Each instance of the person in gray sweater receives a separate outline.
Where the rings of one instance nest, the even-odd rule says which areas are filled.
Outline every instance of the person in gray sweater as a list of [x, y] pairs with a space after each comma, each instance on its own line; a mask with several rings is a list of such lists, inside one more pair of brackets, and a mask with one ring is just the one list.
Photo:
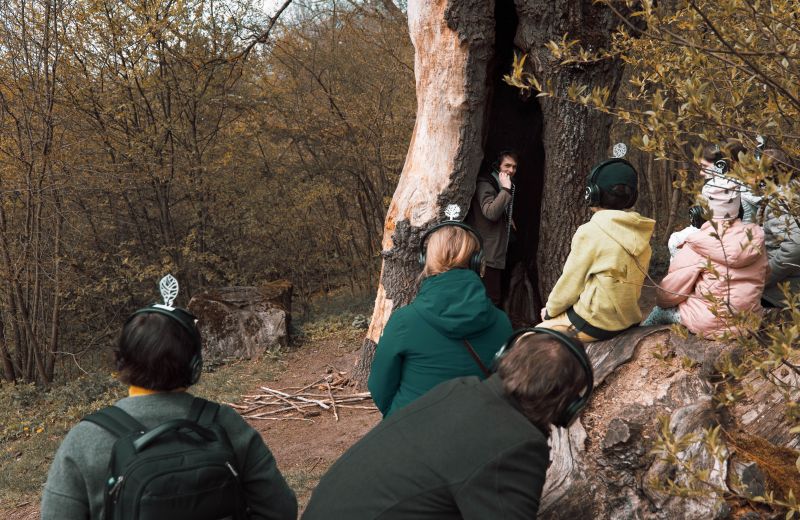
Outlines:
[[[149, 429], [170, 420], [188, 418], [194, 397], [186, 391], [198, 378], [202, 364], [199, 335], [190, 313], [164, 305], [142, 309], [129, 318], [123, 329], [116, 354], [120, 380], [129, 386], [129, 396], [114, 404]], [[70, 430], [56, 453], [45, 484], [41, 506], [41, 518], [45, 520], [100, 519], [104, 517], [104, 504], [109, 462], [116, 437], [95, 423], [82, 421]], [[297, 500], [276, 465], [275, 459], [257, 431], [248, 425], [238, 413], [228, 406], [221, 405], [214, 421], [227, 433], [235, 455], [245, 502], [252, 519], [288, 520], [297, 518]], [[169, 313], [180, 311], [192, 318], [190, 327], [196, 332], [195, 338], [186, 325], [170, 317]]]
[[[788, 283], [790, 293], [797, 293], [800, 289], [800, 215], [794, 214], [793, 208], [797, 203], [797, 195], [800, 191], [800, 182], [794, 181], [779, 188], [779, 192], [764, 205], [763, 226], [770, 270], [763, 293], [763, 304], [773, 307], [786, 307], [785, 297], [781, 288], [782, 283]], [[781, 150], [769, 149], [764, 151], [764, 155], [772, 160], [771, 169], [775, 173], [777, 182], [780, 174], [788, 175], [793, 163]]]

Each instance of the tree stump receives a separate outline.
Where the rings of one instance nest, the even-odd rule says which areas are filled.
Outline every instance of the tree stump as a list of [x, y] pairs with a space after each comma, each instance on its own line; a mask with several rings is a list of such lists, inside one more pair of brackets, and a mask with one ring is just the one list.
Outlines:
[[291, 301], [292, 285], [284, 280], [257, 287], [227, 287], [208, 290], [194, 295], [189, 303], [188, 308], [198, 319], [198, 324], [203, 340], [203, 352], [204, 360], [213, 361], [223, 361], [231, 359], [250, 359], [271, 350], [287, 346], [289, 339], [288, 327], [291, 319]]

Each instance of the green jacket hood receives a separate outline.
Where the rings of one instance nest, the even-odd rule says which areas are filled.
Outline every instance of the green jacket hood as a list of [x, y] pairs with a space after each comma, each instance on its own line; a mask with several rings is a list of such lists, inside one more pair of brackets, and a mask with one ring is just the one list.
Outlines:
[[494, 306], [486, 294], [484, 287], [477, 273], [467, 269], [452, 269], [452, 270], [427, 278], [422, 282], [419, 292], [412, 305], [422, 318], [444, 336], [457, 339], [467, 338], [477, 334], [494, 324], [497, 317]]
[[608, 210], [600, 210], [592, 216], [591, 221], [599, 226], [609, 239], [613, 240], [632, 255], [637, 256], [647, 249], [655, 226], [655, 221], [632, 211]]

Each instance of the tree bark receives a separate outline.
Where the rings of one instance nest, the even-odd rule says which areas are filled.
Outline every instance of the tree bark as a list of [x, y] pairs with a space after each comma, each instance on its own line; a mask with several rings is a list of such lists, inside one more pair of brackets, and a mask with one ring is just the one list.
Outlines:
[[408, 303], [416, 292], [416, 278], [420, 269], [416, 260], [420, 236], [430, 224], [443, 218], [443, 208], [452, 202], [462, 207], [462, 216], [466, 214], [482, 158], [482, 138], [487, 95], [486, 74], [488, 61], [491, 56], [494, 38], [493, 2], [484, 0], [416, 0], [408, 3], [409, 30], [415, 50], [415, 69], [417, 100], [417, 117], [404, 167], [385, 220], [382, 248], [383, 264], [371, 323], [353, 379], [362, 384], [366, 382], [377, 342], [392, 310]]
[[[570, 249], [571, 238], [578, 226], [588, 220], [589, 212], [583, 201], [583, 193], [588, 175], [594, 164], [608, 157], [608, 136], [612, 120], [610, 116], [577, 105], [564, 99], [545, 98], [541, 101], [544, 123], [542, 139], [545, 152], [544, 183], [542, 194], [539, 243], [548, 245], [538, 251], [539, 290], [543, 303], [559, 276]], [[561, 39], [567, 33], [570, 39], [579, 39], [584, 47], [591, 49], [608, 48], [613, 31], [620, 22], [610, 10], [587, 0], [580, 1], [568, 0], [548, 1], [515, 0], [519, 21], [515, 44], [528, 53], [537, 77], [543, 84], [550, 80], [557, 94], [565, 94], [569, 84], [587, 85], [589, 92], [594, 86], [611, 88], [610, 99], [614, 99], [622, 74], [622, 64], [610, 61], [567, 68], [558, 66], [543, 45], [549, 41]]]
[[[410, 0], [408, 7], [409, 30], [415, 50], [417, 119], [403, 171], [386, 217], [382, 247], [383, 262], [372, 319], [353, 380], [362, 385], [366, 382], [377, 341], [392, 311], [413, 299], [419, 268], [416, 259], [421, 231], [442, 217], [440, 212], [447, 203], [456, 203], [466, 210], [473, 192], [487, 137], [487, 109], [491, 93], [487, 72], [495, 56], [496, 13], [516, 10], [518, 21], [514, 43], [521, 51], [529, 53], [539, 80], [550, 80], [560, 93], [572, 82], [611, 87], [612, 100], [620, 81], [622, 68], [613, 61], [566, 69], [557, 67], [543, 46], [546, 41], [560, 39], [565, 32], [595, 49], [607, 46], [618, 21], [610, 11], [589, 1], [496, 0], [500, 3], [482, 0]], [[528, 143], [529, 147], [543, 145], [541, 204], [536, 243], [548, 244], [536, 252], [528, 251], [529, 258], [537, 258], [538, 296], [543, 303], [562, 270], [574, 231], [589, 215], [582, 196], [587, 174], [594, 163], [606, 158], [610, 117], [552, 97], [542, 102], [543, 126], [541, 143]], [[538, 298], [528, 297], [532, 305], [539, 306]], [[510, 95], [499, 89], [494, 95]], [[509, 27], [506, 19], [501, 27]]]

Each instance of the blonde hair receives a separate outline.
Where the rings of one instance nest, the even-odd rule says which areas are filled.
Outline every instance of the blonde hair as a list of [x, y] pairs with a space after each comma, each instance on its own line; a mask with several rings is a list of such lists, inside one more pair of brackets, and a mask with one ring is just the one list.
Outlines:
[[472, 255], [480, 251], [480, 244], [477, 238], [472, 232], [457, 226], [449, 225], [436, 230], [426, 239], [427, 243], [425, 265], [420, 276], [423, 278], [439, 274], [455, 268], [468, 268]]

